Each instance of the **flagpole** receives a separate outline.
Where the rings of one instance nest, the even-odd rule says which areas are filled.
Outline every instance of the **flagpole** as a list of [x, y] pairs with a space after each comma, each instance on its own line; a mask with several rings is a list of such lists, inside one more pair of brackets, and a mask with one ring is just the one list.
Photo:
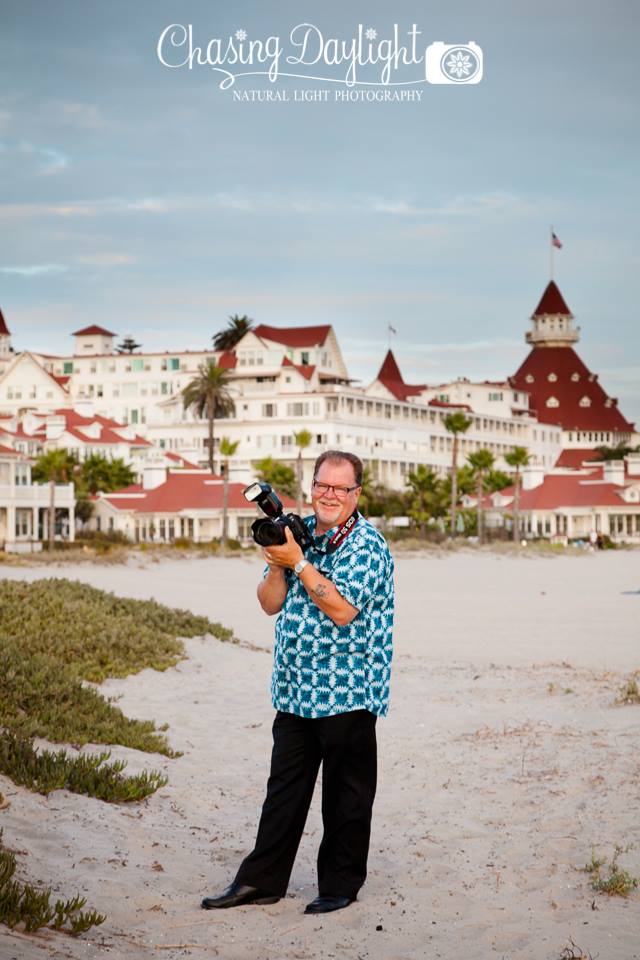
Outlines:
[[551, 226], [550, 229], [549, 241], [550, 253], [550, 279], [553, 280], [553, 251], [554, 247], [553, 242], [553, 226]]

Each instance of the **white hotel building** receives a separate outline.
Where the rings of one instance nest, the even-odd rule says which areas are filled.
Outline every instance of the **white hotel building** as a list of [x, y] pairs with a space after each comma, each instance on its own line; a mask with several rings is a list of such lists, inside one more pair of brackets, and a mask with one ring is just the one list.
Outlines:
[[405, 384], [391, 351], [387, 354], [375, 379], [366, 387], [356, 385], [349, 376], [335, 333], [330, 325], [282, 328], [258, 325], [230, 351], [117, 352], [115, 334], [95, 325], [77, 331], [72, 355], [54, 356], [33, 352], [11, 353], [9, 332], [3, 321], [0, 325], [0, 417], [17, 416], [29, 410], [44, 412], [81, 405], [85, 417], [91, 404], [95, 413], [132, 426], [136, 432], [161, 448], [203, 465], [207, 463], [207, 424], [183, 408], [181, 391], [209, 358], [229, 370], [236, 416], [215, 422], [216, 448], [222, 436], [241, 441], [231, 466], [234, 481], [251, 479], [254, 461], [268, 456], [290, 463], [298, 456], [293, 433], [306, 427], [314, 441], [303, 453], [305, 484], [310, 481], [313, 462], [322, 449], [346, 447], [371, 465], [374, 476], [392, 488], [403, 489], [406, 473], [423, 463], [443, 474], [450, 465], [452, 438], [443, 425], [446, 414], [461, 409], [472, 421], [469, 431], [460, 437], [460, 464], [468, 453], [484, 446], [494, 452], [499, 467], [506, 468], [501, 456], [515, 445], [527, 446], [535, 465], [547, 471], [555, 464], [562, 446], [562, 429], [557, 425], [539, 422], [529, 411], [529, 393], [506, 382], [473, 382], [463, 379], [436, 386]]

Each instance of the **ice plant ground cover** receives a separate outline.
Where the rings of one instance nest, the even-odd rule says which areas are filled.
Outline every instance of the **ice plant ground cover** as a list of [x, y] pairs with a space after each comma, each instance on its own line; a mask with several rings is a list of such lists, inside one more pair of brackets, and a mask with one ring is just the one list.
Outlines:
[[[63, 579], [45, 579], [32, 584], [0, 580], [0, 727], [0, 772], [21, 786], [46, 795], [60, 788], [113, 803], [143, 800], [167, 783], [167, 778], [155, 769], [129, 776], [123, 774], [127, 762], [119, 760], [107, 764], [110, 753], [71, 755], [65, 750], [35, 750], [31, 738], [38, 736], [79, 746], [90, 741], [114, 744], [176, 756], [153, 721], [131, 720], [86, 681], [97, 683], [108, 677], [123, 677], [147, 667], [164, 670], [186, 656], [180, 637], [208, 635], [227, 642], [233, 639], [232, 632], [207, 619], [151, 601], [126, 600], [84, 584]], [[80, 896], [52, 902], [52, 891], [15, 880], [15, 853], [2, 847], [0, 834], [0, 922], [30, 933], [47, 926], [77, 935], [106, 920], [97, 910], [83, 911], [86, 900]]]
[[184, 611], [171, 609], [156, 602], [121, 598], [86, 585], [62, 579], [46, 579], [30, 584], [0, 580], [0, 724], [26, 737], [40, 736], [55, 742], [66, 742], [78, 746], [88, 742], [112, 744], [173, 756], [165, 737], [152, 721], [131, 720], [85, 681], [99, 683], [107, 677], [122, 677], [149, 667], [163, 671], [184, 657], [184, 646], [179, 638], [209, 634], [220, 640], [232, 641], [232, 633], [219, 624]]

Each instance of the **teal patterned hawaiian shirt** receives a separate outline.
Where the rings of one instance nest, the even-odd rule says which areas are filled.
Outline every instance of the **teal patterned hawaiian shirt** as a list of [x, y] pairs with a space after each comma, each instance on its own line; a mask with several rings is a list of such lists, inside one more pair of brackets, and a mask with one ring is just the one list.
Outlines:
[[[393, 560], [383, 536], [360, 514], [357, 524], [333, 553], [327, 551], [328, 543], [339, 527], [334, 527], [325, 534], [314, 538], [314, 545], [306, 551], [305, 558], [333, 583], [344, 599], [360, 611], [349, 624], [339, 626], [316, 606], [299, 579], [291, 570], [285, 570], [289, 589], [276, 623], [274, 658], [271, 689], [273, 705], [278, 710], [313, 719], [365, 708], [378, 716], [385, 716], [388, 710], [394, 604]], [[316, 521], [313, 515], [304, 520], [313, 534]]]

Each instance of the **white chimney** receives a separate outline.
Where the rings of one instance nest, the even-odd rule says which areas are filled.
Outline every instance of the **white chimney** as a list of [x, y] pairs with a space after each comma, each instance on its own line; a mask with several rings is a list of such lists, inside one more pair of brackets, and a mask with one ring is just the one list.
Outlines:
[[46, 439], [51, 441], [59, 439], [65, 430], [66, 428], [66, 419], [64, 415], [51, 415], [46, 417], [45, 428]]
[[625, 479], [624, 460], [609, 460], [603, 462], [603, 476], [604, 482], [620, 485], [624, 485]]
[[142, 485], [143, 489], [153, 489], [161, 485], [166, 482], [168, 473], [166, 463], [164, 456], [149, 459], [143, 466], [142, 471]]
[[522, 470], [522, 490], [529, 490], [542, 484], [544, 480], [544, 470], [542, 466], [534, 465], [527, 465]]
[[640, 453], [631, 453], [626, 456], [627, 469], [629, 476], [635, 477], [640, 476]]

